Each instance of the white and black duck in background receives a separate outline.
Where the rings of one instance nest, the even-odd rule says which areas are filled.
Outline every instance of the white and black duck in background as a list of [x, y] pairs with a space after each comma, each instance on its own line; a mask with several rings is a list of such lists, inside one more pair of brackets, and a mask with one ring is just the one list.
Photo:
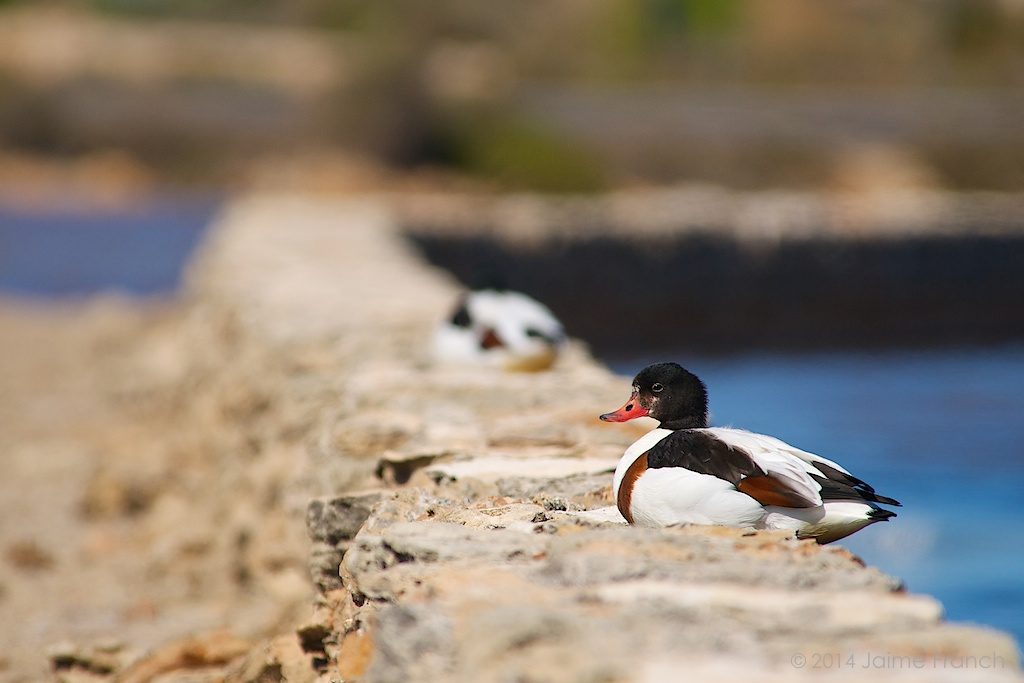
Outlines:
[[548, 369], [555, 361], [566, 339], [563, 327], [548, 308], [522, 293], [507, 290], [487, 289], [468, 293], [462, 298], [449, 318], [436, 328], [433, 340], [433, 354], [436, 361], [451, 364], [485, 366], [514, 371], [538, 371]]
[[685, 523], [791, 530], [800, 538], [812, 538], [823, 544], [841, 539], [871, 524], [896, 516], [878, 504], [900, 506], [898, 501], [875, 493], [872, 487], [836, 463], [792, 446], [773, 437], [730, 428], [709, 428], [707, 388], [699, 378], [675, 363], [658, 363], [645, 368], [634, 378], [631, 396], [621, 409], [600, 416], [603, 421], [621, 422], [648, 415], [662, 423], [630, 446], [620, 461], [613, 478], [613, 493], [620, 513], [631, 524], [654, 527]]

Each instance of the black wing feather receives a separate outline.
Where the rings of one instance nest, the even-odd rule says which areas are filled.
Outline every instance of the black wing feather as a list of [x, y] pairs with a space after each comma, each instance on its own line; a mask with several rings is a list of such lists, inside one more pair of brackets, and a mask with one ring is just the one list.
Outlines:
[[826, 500], [860, 500], [896, 506], [902, 506], [897, 500], [877, 494], [871, 486], [862, 480], [852, 475], [847, 474], [821, 462], [814, 461], [810, 464], [820, 472], [822, 476], [811, 474], [821, 487], [821, 499]]
[[714, 476], [736, 485], [744, 478], [750, 476], [762, 476], [767, 473], [745, 451], [738, 449], [704, 432], [687, 430], [677, 430], [665, 437], [647, 452], [648, 469], [672, 467], [680, 467], [702, 474]]

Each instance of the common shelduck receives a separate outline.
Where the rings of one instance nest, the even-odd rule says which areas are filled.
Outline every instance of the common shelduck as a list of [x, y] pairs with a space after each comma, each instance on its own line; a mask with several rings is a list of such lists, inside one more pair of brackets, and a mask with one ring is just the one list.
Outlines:
[[516, 371], [536, 371], [548, 369], [555, 361], [566, 339], [563, 326], [548, 308], [524, 294], [512, 291], [487, 289], [471, 292], [462, 297], [451, 316], [438, 326], [434, 333], [433, 350], [435, 360], [445, 363], [487, 366]]
[[654, 527], [685, 523], [791, 530], [800, 538], [812, 538], [822, 544], [841, 539], [871, 524], [896, 516], [878, 504], [900, 506], [899, 501], [877, 494], [872, 487], [836, 463], [794, 447], [773, 437], [730, 428], [709, 428], [706, 386], [698, 377], [674, 362], [647, 366], [634, 377], [630, 399], [619, 410], [599, 416], [604, 421], [621, 422], [648, 415], [661, 424], [631, 445], [619, 462], [613, 478], [613, 493], [620, 513], [631, 524]]

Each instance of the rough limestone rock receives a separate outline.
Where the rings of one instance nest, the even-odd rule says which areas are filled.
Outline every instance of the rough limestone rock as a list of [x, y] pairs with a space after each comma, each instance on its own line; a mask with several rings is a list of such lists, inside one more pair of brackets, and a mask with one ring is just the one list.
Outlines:
[[313, 544], [310, 553], [310, 572], [319, 591], [326, 592], [342, 587], [338, 567], [351, 541], [371, 514], [373, 504], [377, 502], [380, 496], [372, 494], [325, 500], [318, 499], [311, 501], [307, 509], [306, 525]]

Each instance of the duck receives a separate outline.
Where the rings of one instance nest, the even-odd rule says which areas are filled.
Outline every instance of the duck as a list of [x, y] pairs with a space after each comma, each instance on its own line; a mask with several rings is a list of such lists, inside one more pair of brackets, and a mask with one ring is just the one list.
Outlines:
[[777, 438], [740, 429], [708, 426], [708, 391], [700, 378], [675, 362], [649, 364], [634, 377], [631, 396], [620, 409], [599, 416], [605, 422], [623, 422], [642, 417], [657, 419], [660, 425], [636, 440], [624, 453], [613, 476], [613, 496], [620, 514], [630, 524], [646, 527], [661, 527], [685, 523], [791, 531], [799, 539], [810, 538], [821, 544], [832, 543], [877, 522], [887, 521], [897, 514], [880, 506], [901, 506], [897, 500], [877, 494], [872, 487], [835, 462], [792, 446]]
[[541, 371], [549, 369], [556, 361], [567, 340], [563, 325], [547, 307], [523, 293], [505, 289], [485, 289], [468, 292], [460, 298], [451, 314], [435, 328], [432, 347], [434, 361], [443, 364], [491, 367], [509, 371]]

